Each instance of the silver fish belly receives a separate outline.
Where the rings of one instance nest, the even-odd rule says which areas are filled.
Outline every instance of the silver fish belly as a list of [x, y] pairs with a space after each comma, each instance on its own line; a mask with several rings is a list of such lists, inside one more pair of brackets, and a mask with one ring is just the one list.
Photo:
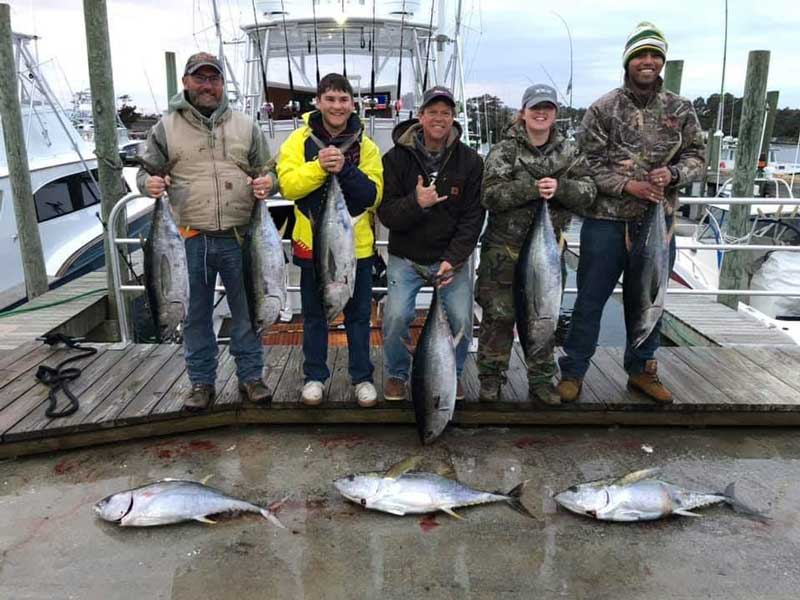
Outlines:
[[250, 315], [254, 330], [260, 332], [266, 330], [278, 319], [281, 309], [286, 303], [286, 289], [285, 262], [281, 239], [266, 203], [259, 200], [254, 208], [251, 230], [245, 241], [242, 254], [244, 282]]
[[159, 342], [173, 338], [178, 325], [182, 323], [187, 316], [189, 301], [189, 285], [187, 260], [184, 242], [179, 232], [168, 202], [165, 196], [161, 196], [156, 201], [152, 216], [150, 232], [144, 247], [144, 274], [146, 295], [153, 318]]

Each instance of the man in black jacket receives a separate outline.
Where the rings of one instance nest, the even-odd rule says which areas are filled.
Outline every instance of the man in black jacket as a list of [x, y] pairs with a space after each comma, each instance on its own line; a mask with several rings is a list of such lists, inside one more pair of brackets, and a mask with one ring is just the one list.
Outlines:
[[[384, 196], [377, 215], [389, 230], [388, 295], [383, 321], [385, 381], [383, 394], [388, 401], [406, 399], [410, 360], [406, 344], [410, 324], [414, 320], [416, 295], [425, 282], [422, 273], [440, 282], [440, 295], [454, 335], [463, 334], [456, 348], [457, 372], [460, 377], [472, 335], [472, 273], [468, 261], [476, 245], [484, 220], [484, 210], [480, 203], [483, 164], [478, 154], [460, 141], [462, 129], [454, 119], [455, 103], [451, 90], [437, 85], [425, 92], [418, 117], [399, 124], [393, 132], [394, 147], [384, 157]], [[462, 386], [459, 380], [457, 398], [463, 398]]]

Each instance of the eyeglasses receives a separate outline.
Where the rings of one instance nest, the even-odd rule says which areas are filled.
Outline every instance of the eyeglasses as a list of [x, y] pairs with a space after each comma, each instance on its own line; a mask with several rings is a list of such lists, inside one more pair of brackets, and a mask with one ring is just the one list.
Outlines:
[[207, 76], [200, 74], [192, 74], [191, 77], [196, 84], [201, 85], [208, 82], [215, 86], [222, 84], [224, 78], [220, 75], [213, 75]]

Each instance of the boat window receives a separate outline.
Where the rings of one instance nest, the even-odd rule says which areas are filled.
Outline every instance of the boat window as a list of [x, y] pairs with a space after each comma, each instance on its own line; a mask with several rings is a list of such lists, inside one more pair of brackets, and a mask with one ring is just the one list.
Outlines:
[[[101, 194], [99, 188], [96, 183], [92, 181], [88, 174], [84, 172], [77, 176], [80, 180], [80, 192], [79, 196], [80, 200], [80, 205], [76, 206], [76, 210], [100, 203]], [[96, 182], [98, 175], [97, 170], [93, 170], [92, 174]]]
[[70, 213], [74, 210], [70, 196], [69, 183], [70, 176], [50, 183], [39, 189], [34, 195], [34, 201], [36, 209], [38, 222], [42, 222]]

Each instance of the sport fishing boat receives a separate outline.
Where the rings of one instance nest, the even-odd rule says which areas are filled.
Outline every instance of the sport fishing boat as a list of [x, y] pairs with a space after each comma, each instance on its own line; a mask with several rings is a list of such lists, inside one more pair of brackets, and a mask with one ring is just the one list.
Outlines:
[[[29, 48], [35, 37], [14, 33], [13, 40], [15, 54], [19, 59], [20, 100], [33, 196], [48, 278], [54, 286], [104, 264], [103, 227], [98, 216], [100, 211], [100, 191], [97, 182], [97, 165], [92, 145], [83, 140], [58, 103]], [[12, 306], [25, 299], [25, 286], [9, 172], [4, 145], [0, 145], [0, 260], [3, 264], [4, 277], [0, 286], [0, 308]], [[152, 202], [144, 199], [127, 204], [127, 217], [130, 233], [135, 236], [148, 225]], [[126, 169], [124, 174], [128, 190], [135, 188], [135, 169]]]

